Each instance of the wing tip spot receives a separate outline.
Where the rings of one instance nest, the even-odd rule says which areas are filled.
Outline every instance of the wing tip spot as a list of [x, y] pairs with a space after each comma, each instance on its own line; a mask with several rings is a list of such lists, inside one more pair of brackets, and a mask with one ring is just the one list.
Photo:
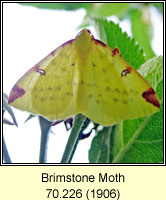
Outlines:
[[159, 108], [160, 108], [160, 104], [158, 99], [157, 98], [156, 94], [152, 87], [150, 87], [150, 88], [143, 92], [142, 95], [145, 100], [155, 106]]
[[13, 102], [18, 98], [23, 96], [25, 94], [25, 90], [21, 88], [17, 85], [15, 85], [12, 89], [12, 90], [9, 96], [8, 102], [9, 104]]

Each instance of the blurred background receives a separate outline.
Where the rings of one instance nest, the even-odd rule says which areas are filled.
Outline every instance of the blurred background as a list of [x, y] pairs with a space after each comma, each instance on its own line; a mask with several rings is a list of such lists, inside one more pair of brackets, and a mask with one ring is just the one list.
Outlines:
[[[90, 29], [95, 38], [98, 38], [94, 27], [90, 25], [87, 16], [89, 12], [91, 16], [100, 17], [105, 17], [110, 20], [119, 24], [123, 31], [126, 31], [129, 36], [133, 36], [133, 32], [136, 35], [132, 29], [134, 25], [132, 24], [133, 22], [137, 28], [135, 16], [129, 19], [128, 15], [132, 13], [132, 9], [141, 10], [144, 18], [144, 22], [148, 24], [148, 28], [151, 34], [151, 43], [152, 47], [151, 54], [158, 56], [163, 54], [163, 29], [162, 6], [156, 5], [149, 5], [129, 4], [120, 9], [120, 5], [118, 6], [119, 10], [115, 7], [107, 7], [101, 8], [99, 2], [95, 5], [91, 5], [87, 3], [82, 6], [76, 5], [72, 7], [71, 5], [59, 6], [57, 10], [52, 7], [43, 9], [27, 5], [23, 5], [15, 3], [4, 3], [3, 6], [3, 92], [8, 95], [13, 86], [20, 77], [43, 58], [56, 48], [65, 42], [76, 37], [76, 36], [81, 29], [87, 25], [88, 29]], [[13, 108], [18, 125], [18, 127], [4, 124], [3, 129], [3, 133], [9, 153], [13, 163], [38, 163], [40, 147], [40, 136], [41, 136], [39, 123], [37, 116], [25, 123], [24, 123], [30, 114], [20, 111]], [[66, 132], [66, 129], [63, 123], [62, 123], [54, 127], [49, 135], [47, 154], [47, 163], [59, 163], [61, 159], [70, 131]], [[89, 138], [80, 141], [72, 161], [74, 163], [88, 163], [88, 151], [90, 147], [92, 139], [95, 135], [93, 131]], [[12, 119], [6, 111], [4, 116], [9, 119]]]

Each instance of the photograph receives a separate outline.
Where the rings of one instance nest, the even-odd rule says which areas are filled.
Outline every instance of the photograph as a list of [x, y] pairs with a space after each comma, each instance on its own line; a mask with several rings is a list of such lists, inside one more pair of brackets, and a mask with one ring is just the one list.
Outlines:
[[1, 160], [1, 165], [31, 165], [84, 164], [89, 165], [93, 164], [118, 165], [164, 165], [164, 122], [163, 103], [164, 99], [163, 87], [164, 83], [163, 79], [164, 25], [163, 18], [164, 2], [106, 2], [102, 3], [94, 2], [51, 2], [28, 2], [3, 2], [2, 9], [2, 40], [3, 108], [2, 115], [3, 125], [1, 139], [3, 145]]

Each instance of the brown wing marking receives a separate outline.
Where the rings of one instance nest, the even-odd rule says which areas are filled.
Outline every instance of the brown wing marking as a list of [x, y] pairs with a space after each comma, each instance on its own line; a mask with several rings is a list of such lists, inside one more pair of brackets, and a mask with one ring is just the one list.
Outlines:
[[112, 57], [116, 55], [120, 55], [121, 57], [120, 52], [119, 50], [116, 46], [113, 51], [112, 49]]
[[121, 76], [121, 77], [125, 76], [129, 73], [131, 73], [132, 69], [133, 68], [129, 66], [128, 65], [126, 69], [122, 71]]
[[160, 108], [160, 104], [158, 99], [157, 98], [155, 91], [154, 92], [153, 88], [150, 88], [148, 89], [144, 92], [142, 93], [143, 99], [144, 97], [146, 101], [150, 103], [159, 108]]
[[17, 85], [15, 85], [12, 89], [11, 93], [9, 97], [8, 102], [9, 104], [15, 101], [17, 98], [22, 97], [25, 93], [24, 89], [21, 88]]

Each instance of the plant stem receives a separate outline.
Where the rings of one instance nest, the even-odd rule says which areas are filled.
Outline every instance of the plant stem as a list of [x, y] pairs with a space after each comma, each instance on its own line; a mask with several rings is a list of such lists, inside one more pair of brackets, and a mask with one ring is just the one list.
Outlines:
[[12, 163], [12, 162], [9, 155], [8, 150], [6, 144], [4, 136], [3, 138], [3, 157], [5, 161], [5, 163]]
[[72, 157], [72, 152], [80, 132], [81, 128], [86, 117], [81, 114], [77, 114], [79, 115], [76, 115], [72, 129], [67, 143], [64, 153], [62, 158], [61, 163], [69, 163], [70, 159], [71, 155]]
[[48, 137], [52, 123], [53, 122], [51, 122], [44, 118], [40, 116], [39, 115], [39, 119], [41, 130], [41, 137], [40, 150], [39, 163], [45, 163], [46, 159], [47, 143]]
[[70, 155], [70, 157], [68, 161], [68, 163], [72, 163], [71, 162], [75, 153], [77, 147], [80, 140], [81, 132], [81, 130], [80, 130], [77, 138], [75, 142], [74, 146]]

